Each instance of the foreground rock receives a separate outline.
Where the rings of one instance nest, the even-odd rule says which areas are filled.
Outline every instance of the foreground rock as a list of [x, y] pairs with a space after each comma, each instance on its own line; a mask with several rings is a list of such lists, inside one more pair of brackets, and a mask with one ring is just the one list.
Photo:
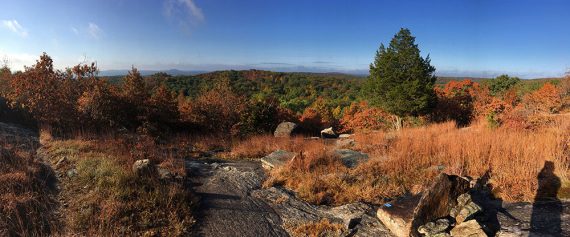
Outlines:
[[451, 175], [441, 174], [428, 189], [424, 191], [420, 199], [410, 196], [398, 199], [380, 208], [377, 213], [379, 219], [397, 236], [471, 236], [475, 237], [484, 236], [570, 236], [570, 203], [566, 201], [551, 200], [547, 201], [538, 201], [532, 204], [528, 203], [504, 203], [499, 199], [493, 197], [491, 190], [487, 184], [488, 176], [473, 180], [468, 177], [460, 177]]
[[261, 161], [263, 168], [267, 169], [271, 169], [283, 166], [284, 165], [288, 162], [295, 157], [296, 153], [286, 151], [282, 150], [278, 150], [274, 152], [262, 158], [261, 157]]
[[411, 225], [413, 217], [413, 209], [417, 206], [420, 196], [405, 196], [407, 197], [402, 197], [391, 203], [387, 203], [377, 210], [377, 215], [378, 219], [396, 236], [402, 237], [406, 237], [410, 236]]
[[283, 122], [279, 124], [274, 133], [274, 136], [277, 137], [289, 137], [292, 135], [293, 135], [294, 130], [298, 127], [297, 124], [290, 122]]
[[363, 203], [354, 203], [336, 207], [318, 206], [309, 204], [299, 199], [292, 193], [281, 188], [273, 187], [267, 189], [260, 189], [252, 192], [252, 196], [265, 200], [281, 218], [284, 227], [289, 233], [293, 235], [294, 229], [301, 225], [326, 219], [333, 223], [337, 223], [342, 225], [343, 229], [340, 236], [392, 236], [389, 231], [379, 220], [374, 217], [373, 207]]
[[431, 187], [428, 188], [423, 194], [418, 204], [414, 210], [411, 226], [410, 236], [420, 236], [420, 234], [417, 230], [420, 226], [432, 221], [449, 216], [451, 211], [457, 204], [457, 198], [468, 191], [470, 187], [470, 182], [462, 177], [441, 173], [435, 180]]

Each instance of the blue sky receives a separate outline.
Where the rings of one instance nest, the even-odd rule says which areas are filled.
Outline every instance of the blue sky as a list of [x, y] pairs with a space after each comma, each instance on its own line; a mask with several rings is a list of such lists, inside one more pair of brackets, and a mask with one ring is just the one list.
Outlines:
[[102, 70], [129, 68], [133, 65], [142, 69], [157, 69], [206, 70], [259, 68], [286, 71], [319, 71], [366, 72], [380, 43], [388, 43], [391, 37], [402, 27], [408, 27], [416, 37], [423, 55], [429, 54], [440, 75], [476, 76], [492, 76], [503, 72], [528, 78], [562, 75], [570, 66], [570, 20], [568, 16], [570, 1], [560, 0], [444, 0], [426, 1], [292, 0], [36, 0], [5, 0], [0, 8], [0, 57], [9, 61], [11, 67], [17, 70], [32, 64], [44, 50], [54, 58], [57, 68], [63, 68], [84, 61], [96, 61]]

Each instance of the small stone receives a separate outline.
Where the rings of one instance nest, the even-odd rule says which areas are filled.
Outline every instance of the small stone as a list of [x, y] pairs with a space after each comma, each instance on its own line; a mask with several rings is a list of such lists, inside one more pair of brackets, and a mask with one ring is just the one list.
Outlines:
[[459, 236], [478, 237], [487, 237], [487, 236], [480, 226], [476, 220], [471, 220], [462, 223], [454, 227], [451, 231], [451, 235], [454, 236]]
[[151, 170], [151, 164], [149, 159], [141, 159], [143, 160], [139, 160], [135, 161], [132, 167], [132, 170], [135, 174], [140, 175], [147, 173]]
[[211, 165], [212, 169], [216, 169], [220, 167], [220, 164], [218, 163], [212, 163]]
[[172, 173], [169, 170], [165, 169], [159, 168], [157, 169], [160, 179], [172, 179], [173, 177]]
[[67, 171], [67, 173], [66, 171], [67, 177], [71, 178], [75, 177], [78, 173], [76, 169], [71, 169]]

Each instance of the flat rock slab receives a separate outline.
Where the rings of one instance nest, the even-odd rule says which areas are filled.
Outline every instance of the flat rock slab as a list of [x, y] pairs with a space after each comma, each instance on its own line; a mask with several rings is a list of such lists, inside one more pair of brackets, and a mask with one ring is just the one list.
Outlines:
[[317, 222], [326, 219], [333, 223], [343, 224], [345, 231], [338, 236], [360, 236], [364, 237], [383, 236], [393, 236], [390, 232], [378, 219], [374, 217], [373, 207], [363, 203], [355, 203], [334, 207], [312, 205], [299, 199], [291, 192], [282, 188], [274, 187], [270, 187], [272, 188], [256, 190], [251, 195], [264, 200], [278, 213], [282, 220], [284, 228], [286, 228], [289, 233], [293, 235], [293, 230], [298, 226], [312, 222]]
[[193, 232], [193, 236], [249, 236], [253, 237], [262, 236], [290, 236], [281, 226], [281, 218], [263, 200], [250, 196], [251, 191], [260, 188], [264, 175], [259, 163], [250, 161], [229, 162], [209, 160], [195, 160], [185, 162], [195, 193], [201, 198], [198, 213], [197, 222]]
[[278, 150], [262, 158], [261, 159], [262, 166], [267, 169], [271, 169], [283, 166], [284, 165], [293, 158], [296, 154], [296, 153], [286, 151], [282, 150]]
[[483, 207], [486, 211], [481, 215], [477, 216], [476, 220], [484, 225], [487, 234], [499, 236], [570, 236], [570, 201], [565, 200], [561, 201], [555, 201], [531, 203], [503, 203], [499, 201], [485, 203]]

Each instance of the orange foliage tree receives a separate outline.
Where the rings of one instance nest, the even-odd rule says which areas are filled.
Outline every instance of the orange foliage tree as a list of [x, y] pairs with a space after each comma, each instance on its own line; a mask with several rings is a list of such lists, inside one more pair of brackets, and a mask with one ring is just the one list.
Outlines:
[[370, 107], [366, 101], [364, 101], [357, 103], [353, 103], [347, 108], [345, 110], [340, 122], [342, 127], [341, 132], [350, 132], [366, 130], [386, 130], [390, 128], [392, 123], [391, 121], [392, 119], [390, 114], [378, 108], [374, 107]]
[[240, 120], [240, 114], [245, 110], [245, 99], [233, 92], [228, 82], [221, 82], [214, 86], [214, 88], [203, 93], [192, 102], [183, 102], [179, 105], [179, 109], [183, 121], [191, 123], [203, 130], [215, 133], [230, 133], [233, 126], [237, 124]]
[[54, 128], [70, 127], [77, 124], [77, 114], [75, 108], [75, 104], [80, 93], [76, 82], [70, 74], [54, 69], [51, 57], [44, 53], [33, 67], [26, 67], [24, 71], [16, 74], [10, 81], [10, 91], [7, 96], [13, 106], [23, 108], [31, 113], [36, 120], [43, 126], [48, 126]]
[[560, 92], [553, 84], [549, 83], [545, 83], [541, 88], [527, 95], [523, 99], [523, 103], [527, 109], [534, 113], [542, 112], [545, 113], [556, 113], [561, 108], [562, 104], [562, 100]]

